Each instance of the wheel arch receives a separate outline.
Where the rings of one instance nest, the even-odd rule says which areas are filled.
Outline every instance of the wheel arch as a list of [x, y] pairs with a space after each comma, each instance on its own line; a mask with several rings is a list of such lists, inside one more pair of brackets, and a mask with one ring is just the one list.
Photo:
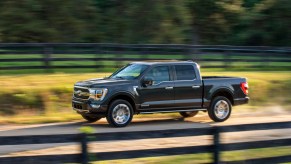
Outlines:
[[133, 96], [131, 94], [124, 92], [123, 93], [119, 93], [112, 96], [108, 101], [108, 106], [114, 101], [120, 99], [125, 100], [130, 103], [133, 109], [134, 113], [136, 112], [136, 105], [135, 105], [136, 103]]
[[216, 90], [211, 96], [211, 102], [215, 97], [220, 96], [226, 97], [230, 101], [233, 106], [234, 104], [234, 96], [233, 92], [229, 89], [225, 88], [223, 88]]

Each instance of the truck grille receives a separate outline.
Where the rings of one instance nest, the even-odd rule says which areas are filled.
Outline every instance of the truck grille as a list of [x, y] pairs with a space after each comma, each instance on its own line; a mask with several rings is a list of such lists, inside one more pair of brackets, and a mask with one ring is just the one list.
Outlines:
[[72, 105], [73, 107], [74, 108], [82, 110], [83, 108], [84, 107], [80, 104], [73, 103]]
[[89, 90], [87, 88], [79, 87], [74, 87], [74, 94], [73, 94], [75, 98], [84, 99], [88, 99], [90, 95]]

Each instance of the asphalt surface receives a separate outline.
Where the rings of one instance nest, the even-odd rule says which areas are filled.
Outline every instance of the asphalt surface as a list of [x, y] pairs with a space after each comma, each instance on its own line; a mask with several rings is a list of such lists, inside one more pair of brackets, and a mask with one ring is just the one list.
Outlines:
[[104, 118], [96, 123], [78, 122], [60, 123], [54, 124], [50, 124], [46, 125], [46, 124], [35, 125], [31, 127], [30, 126], [16, 127], [12, 130], [3, 130], [2, 132], [0, 126], [0, 136], [13, 136], [34, 135], [60, 134], [73, 134], [80, 133], [79, 128], [83, 126], [89, 126], [95, 129], [95, 133], [110, 132], [133, 131], [157, 130], [166, 129], [180, 129], [197, 127], [198, 128], [209, 127], [210, 125], [209, 123], [205, 123], [193, 122], [190, 120], [184, 120], [181, 118], [162, 118], [158, 119], [134, 120], [129, 126], [122, 128], [115, 128], [108, 125]]

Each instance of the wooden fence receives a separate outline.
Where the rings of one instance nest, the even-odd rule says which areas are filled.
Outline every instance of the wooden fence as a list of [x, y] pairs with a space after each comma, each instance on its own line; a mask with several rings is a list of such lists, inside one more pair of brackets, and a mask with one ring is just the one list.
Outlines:
[[[213, 153], [213, 163], [261, 163], [274, 163], [291, 162], [291, 155], [280, 156], [264, 158], [248, 159], [241, 161], [221, 161], [220, 157], [221, 151], [229, 151], [251, 149], [265, 148], [285, 146], [291, 146], [291, 138], [284, 139], [268, 140], [261, 141], [243, 142], [222, 144], [220, 141], [220, 137], [221, 133], [231, 132], [254, 131], [258, 131], [257, 135], [260, 135], [259, 130], [286, 129], [291, 127], [291, 122], [277, 122], [275, 123], [263, 123], [227, 126], [219, 127], [219, 126], [207, 128], [174, 129], [168, 130], [143, 131], [123, 132], [96, 133], [92, 134], [73, 134], [51, 135], [14, 136], [4, 136], [0, 137], [0, 145], [8, 145], [13, 146], [27, 144], [64, 143], [68, 143], [79, 142], [82, 150], [81, 154], [64, 154], [32, 156], [4, 157], [0, 158], [0, 163], [72, 163], [76, 162], [85, 164], [89, 162], [88, 154], [96, 160], [99, 161], [119, 159], [125, 159], [145, 157], [176, 155], [203, 153]], [[107, 141], [109, 145], [112, 140], [128, 140], [143, 139], [164, 138], [194, 136], [201, 136], [204, 135], [213, 135], [213, 145], [191, 146], [167, 148], [148, 149], [140, 150], [133, 150], [92, 153], [88, 152], [87, 147], [88, 141]]]
[[0, 70], [37, 69], [51, 70], [56, 69], [93, 69], [113, 68], [120, 67], [122, 64], [133, 61], [156, 60], [194, 60], [204, 68], [248, 68], [276, 70], [277, 69], [291, 70], [291, 47], [261, 47], [239, 46], [230, 46], [216, 45], [212, 46], [198, 45], [178, 45], [170, 44], [166, 45], [160, 44], [148, 44], [144, 45], [140, 44], [109, 44], [87, 43], [0, 43]]

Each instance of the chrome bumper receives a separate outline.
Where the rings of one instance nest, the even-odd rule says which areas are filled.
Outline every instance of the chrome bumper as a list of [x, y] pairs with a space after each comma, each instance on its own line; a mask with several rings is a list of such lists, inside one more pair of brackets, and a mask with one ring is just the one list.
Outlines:
[[107, 108], [106, 104], [105, 106], [94, 104], [89, 104], [87, 101], [85, 102], [74, 100], [72, 100], [72, 106], [73, 110], [74, 110], [79, 113], [86, 113], [84, 114], [89, 113], [99, 113], [106, 112]]

